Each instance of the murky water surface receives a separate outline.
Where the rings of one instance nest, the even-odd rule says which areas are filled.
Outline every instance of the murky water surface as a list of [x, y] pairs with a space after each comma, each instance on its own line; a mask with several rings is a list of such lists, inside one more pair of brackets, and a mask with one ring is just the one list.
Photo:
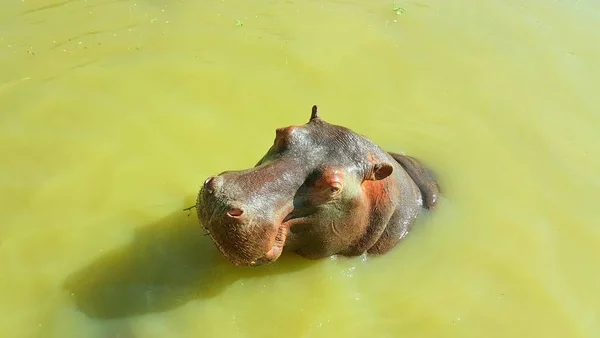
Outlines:
[[[396, 12], [391, 1], [338, 1], [38, 0], [4, 1], [0, 17], [0, 189], [0, 337], [364, 337], [597, 337], [600, 333], [600, 278], [597, 265], [600, 249], [598, 193], [600, 188], [600, 95], [600, 3], [596, 1], [400, 1]], [[270, 147], [276, 127], [307, 122], [312, 104], [319, 104], [323, 118], [367, 135], [389, 151], [403, 151], [429, 162], [438, 173], [446, 193], [437, 213], [421, 222], [393, 253], [374, 259], [329, 259], [313, 263], [289, 254], [276, 264], [256, 270], [231, 267], [200, 232], [196, 219], [181, 209], [192, 204], [204, 178], [219, 171], [249, 167]]]

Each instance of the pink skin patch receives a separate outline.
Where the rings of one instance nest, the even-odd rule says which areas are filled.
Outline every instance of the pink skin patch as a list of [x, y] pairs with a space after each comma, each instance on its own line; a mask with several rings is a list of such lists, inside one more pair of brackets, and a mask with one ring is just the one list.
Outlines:
[[228, 212], [228, 215], [232, 217], [239, 217], [243, 214], [243, 210], [233, 207], [235, 208], [231, 208]]
[[277, 259], [281, 254], [286, 240], [289, 229], [287, 226], [282, 225], [279, 229], [275, 239], [275, 242], [273, 246], [270, 251], [265, 254], [264, 258], [270, 261]]

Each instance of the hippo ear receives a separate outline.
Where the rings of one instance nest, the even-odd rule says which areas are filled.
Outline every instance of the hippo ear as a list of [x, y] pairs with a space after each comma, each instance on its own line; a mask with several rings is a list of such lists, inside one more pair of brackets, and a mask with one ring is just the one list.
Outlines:
[[309, 122], [312, 121], [316, 119], [320, 119], [319, 113], [318, 111], [318, 107], [315, 105], [313, 105], [311, 113], [311, 116]]
[[393, 170], [393, 166], [390, 164], [386, 162], [383, 162], [379, 163], [373, 164], [369, 174], [366, 179], [369, 180], [380, 180], [384, 179], [392, 174]]

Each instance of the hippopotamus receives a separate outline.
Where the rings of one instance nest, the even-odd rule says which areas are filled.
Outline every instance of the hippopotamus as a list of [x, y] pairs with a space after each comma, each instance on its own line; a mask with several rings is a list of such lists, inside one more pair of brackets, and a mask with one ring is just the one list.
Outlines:
[[273, 145], [254, 167], [245, 170], [227, 171], [207, 178], [200, 189], [195, 205], [199, 222], [203, 226], [222, 255], [235, 266], [259, 266], [277, 261], [283, 251], [292, 252], [308, 259], [318, 259], [335, 256], [383, 255], [393, 249], [407, 234], [424, 209], [432, 210], [438, 202], [440, 189], [434, 173], [419, 160], [410, 156], [385, 151], [369, 139], [345, 127], [328, 123], [320, 117], [317, 107], [313, 105], [310, 120], [305, 125], [277, 128]]

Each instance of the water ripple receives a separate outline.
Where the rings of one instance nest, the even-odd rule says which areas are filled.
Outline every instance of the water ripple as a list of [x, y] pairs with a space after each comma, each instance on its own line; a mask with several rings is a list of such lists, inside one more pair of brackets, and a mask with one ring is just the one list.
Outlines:
[[60, 2], [59, 2], [39, 7], [33, 9], [27, 10], [22, 13], [22, 15], [38, 12], [54, 8], [60, 7], [66, 5], [70, 3], [81, 1], [82, 0], [68, 0]]
[[55, 45], [49, 48], [52, 50], [67, 44], [74, 40], [78, 40], [86, 37], [104, 34], [111, 33], [119, 32], [127, 30], [131, 30], [138, 27], [140, 24], [130, 24], [118, 29], [110, 30], [95, 30], [84, 32], [81, 34], [73, 36], [65, 40], [55, 43]]

